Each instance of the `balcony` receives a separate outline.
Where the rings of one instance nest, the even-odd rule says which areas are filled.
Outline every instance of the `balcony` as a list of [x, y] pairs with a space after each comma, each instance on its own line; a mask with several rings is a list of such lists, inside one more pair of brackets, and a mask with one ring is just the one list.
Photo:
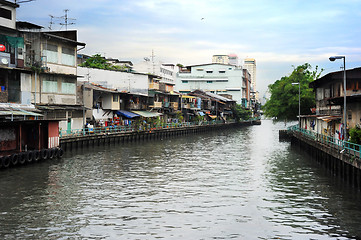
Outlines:
[[149, 83], [149, 89], [152, 90], [159, 90], [159, 83], [152, 82], [154, 83]]
[[161, 102], [154, 102], [154, 104], [149, 106], [152, 108], [154, 108], [158, 109], [163, 107], [163, 103]]
[[146, 109], [146, 106], [144, 104], [140, 103], [136, 104], [138, 103], [130, 103], [129, 108], [132, 110], [141, 110]]

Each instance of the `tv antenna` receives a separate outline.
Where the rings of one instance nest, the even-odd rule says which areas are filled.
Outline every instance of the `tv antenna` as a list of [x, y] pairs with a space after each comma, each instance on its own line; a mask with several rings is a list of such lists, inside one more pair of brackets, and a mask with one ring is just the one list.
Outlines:
[[49, 28], [48, 26], [49, 30], [52, 30], [52, 24], [56, 23], [52, 20], [55, 18], [54, 16], [49, 14], [49, 15], [51, 19], [50, 18]]
[[36, 1], [34, 0], [19, 0], [21, 1], [18, 0], [13, 1], [16, 3], [14, 4], [17, 4], [29, 2]]
[[75, 20], [77, 19], [72, 18], [68, 18], [68, 12], [71, 10], [67, 9], [64, 9], [65, 15], [60, 17], [61, 18], [65, 19], [64, 20], [64, 23], [60, 23], [60, 25], [65, 26], [66, 31], [67, 30], [67, 26], [69, 25], [73, 25], [76, 23], [72, 22], [69, 22], [70, 19], [70, 21]]

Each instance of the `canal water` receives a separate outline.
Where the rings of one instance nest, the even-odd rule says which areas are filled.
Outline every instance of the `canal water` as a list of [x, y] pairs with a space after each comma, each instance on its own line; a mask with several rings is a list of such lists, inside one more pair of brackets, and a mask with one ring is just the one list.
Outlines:
[[263, 120], [262, 125], [237, 128], [198, 134], [85, 149], [68, 153], [60, 160], [47, 161], [22, 167], [0, 171], [0, 239], [7, 239], [359, 239], [361, 235], [361, 195], [358, 190], [348, 186], [322, 169], [306, 154], [290, 146], [290, 142], [278, 142], [278, 130], [286, 128], [284, 123], [275, 123], [269, 120]]

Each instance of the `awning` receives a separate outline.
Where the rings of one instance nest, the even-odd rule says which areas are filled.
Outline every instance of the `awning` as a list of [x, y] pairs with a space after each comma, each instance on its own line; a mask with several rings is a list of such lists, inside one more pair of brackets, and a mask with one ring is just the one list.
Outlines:
[[143, 111], [133, 111], [131, 112], [139, 115], [143, 117], [157, 117], [162, 115], [162, 113], [155, 112]]
[[119, 110], [115, 112], [118, 116], [123, 116], [127, 118], [133, 118], [138, 117], [141, 115], [137, 114], [127, 111], [123, 110]]
[[32, 112], [22, 110], [18, 111], [20, 110], [15, 110], [13, 111], [9, 110], [7, 111], [0, 111], [0, 115], [2, 116], [11, 115], [24, 116], [22, 115], [31, 116], [43, 116], [43, 115], [38, 113]]
[[213, 119], [217, 118], [217, 116], [215, 115], [208, 115], [209, 117]]
[[197, 113], [201, 116], [205, 116], [205, 113], [201, 111], [200, 111]]
[[8, 43], [11, 47], [16, 48], [23, 48], [24, 46], [24, 38], [20, 37], [14, 37], [1, 34], [0, 35], [0, 42], [1, 44]]
[[186, 98], [193, 99], [197, 97], [195, 97], [186, 95], [182, 95], [182, 98]]
[[319, 116], [321, 117], [317, 117], [317, 119], [322, 120], [326, 122], [329, 122], [333, 120], [337, 120], [341, 119], [341, 116]]

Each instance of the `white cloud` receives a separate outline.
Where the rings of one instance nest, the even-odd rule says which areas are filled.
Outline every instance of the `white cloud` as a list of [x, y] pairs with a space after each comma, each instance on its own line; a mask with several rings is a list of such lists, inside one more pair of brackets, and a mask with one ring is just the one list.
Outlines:
[[223, 54], [236, 53], [240, 59], [247, 57], [254, 57], [259, 64], [258, 75], [259, 86], [287, 74], [292, 66], [307, 62], [317, 65], [324, 65], [329, 69], [338, 68], [339, 64], [329, 64], [328, 57], [332, 55], [346, 55], [350, 66], [361, 63], [361, 51], [359, 41], [361, 37], [359, 26], [361, 0], [338, 0], [306, 1], [302, 2], [285, 0], [275, 1], [264, 0], [244, 1], [231, 0], [227, 1], [217, 0], [185, 0], [181, 1], [167, 0], [115, 0], [65, 0], [61, 1], [53, 0], [38, 0], [33, 2], [22, 5], [18, 14], [21, 19], [45, 26], [49, 24], [50, 18], [48, 14], [59, 16], [63, 15], [63, 9], [70, 9], [69, 18], [76, 18], [76, 25], [71, 26], [78, 29], [79, 41], [87, 43], [86, 48], [82, 52], [92, 54], [99, 52], [104, 53], [109, 57], [133, 60], [142, 60], [144, 56], [149, 56], [154, 48], [155, 54], [160, 60], [188, 65], [210, 62], [213, 54]]

